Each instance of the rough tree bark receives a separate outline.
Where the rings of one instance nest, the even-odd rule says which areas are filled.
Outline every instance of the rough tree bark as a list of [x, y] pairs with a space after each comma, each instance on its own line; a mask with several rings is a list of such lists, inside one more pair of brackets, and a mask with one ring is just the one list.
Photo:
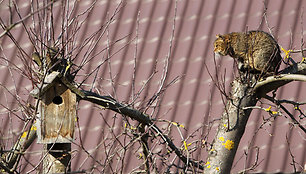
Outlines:
[[[257, 101], [263, 97], [265, 97], [268, 92], [275, 90], [280, 87], [284, 85], [293, 81], [306, 81], [306, 64], [302, 62], [289, 67], [282, 71], [280, 75], [275, 76], [271, 76], [261, 81], [250, 80], [256, 78], [249, 78], [249, 80], [243, 79], [243, 77], [237, 78], [232, 82], [232, 89], [224, 111], [221, 117], [220, 123], [216, 134], [213, 141], [213, 145], [208, 155], [205, 166], [204, 172], [205, 174], [222, 173], [230, 173], [234, 158], [240, 141], [244, 133], [247, 122], [252, 110], [251, 107], [256, 105]], [[305, 131], [305, 127], [299, 127], [304, 131]]]
[[245, 126], [251, 113], [251, 109], [243, 109], [251, 106], [255, 106], [259, 98], [250, 85], [239, 78], [236, 78], [232, 83], [232, 90], [230, 98], [227, 102], [225, 109], [222, 115], [216, 136], [215, 136], [212, 148], [209, 153], [204, 171], [204, 173], [229, 173], [231, 169], [234, 158], [241, 138], [245, 130]]

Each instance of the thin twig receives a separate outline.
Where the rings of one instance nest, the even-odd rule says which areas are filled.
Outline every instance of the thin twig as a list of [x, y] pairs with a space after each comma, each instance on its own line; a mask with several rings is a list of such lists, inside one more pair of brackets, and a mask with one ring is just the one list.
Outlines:
[[[6, 30], [4, 32], [0, 34], [0, 38], [7, 34], [11, 30], [16, 26], [22, 22], [26, 20], [30, 17], [34, 15], [36, 13], [41, 12], [39, 11], [43, 10], [48, 7], [54, 3], [54, 1], [49, 2], [46, 6], [44, 6], [29, 14], [24, 17], [18, 21], [13, 24], [12, 24], [9, 26], [2, 29]], [[1, 22], [2, 20], [0, 16]]]
[[297, 125], [306, 133], [306, 128], [303, 127], [294, 117], [282, 104], [277, 101], [279, 100], [274, 99], [274, 98], [267, 95], [266, 95], [263, 97], [270, 101], [278, 105], [279, 107], [280, 105], [280, 108], [286, 112], [288, 116], [292, 119], [293, 123]]

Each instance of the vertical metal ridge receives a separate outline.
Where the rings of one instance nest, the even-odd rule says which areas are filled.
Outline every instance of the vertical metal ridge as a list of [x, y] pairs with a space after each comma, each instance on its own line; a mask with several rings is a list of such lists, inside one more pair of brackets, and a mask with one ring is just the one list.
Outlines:
[[[86, 121], [85, 125], [86, 129], [83, 130], [80, 136], [82, 136], [82, 141], [85, 142], [86, 142], [87, 139], [90, 138], [88, 133], [89, 129], [88, 129], [90, 126], [91, 121], [92, 123], [92, 117], [95, 112], [94, 105], [95, 104], [91, 104], [92, 106], [90, 110], [89, 111], [88, 116], [90, 116]], [[104, 24], [107, 19], [106, 18], [108, 12], [111, 6], [111, 1], [107, 1], [106, 8], [106, 9], [102, 16], [102, 20], [101, 24], [99, 28], [102, 28]], [[78, 170], [78, 167], [80, 167], [78, 163], [81, 161], [82, 155], [83, 154], [79, 153], [73, 158], [76, 158], [76, 166], [75, 164], [73, 169], [72, 167], [72, 170]], [[90, 72], [90, 68], [91, 68], [93, 63], [89, 63], [89, 64], [86, 70], [86, 74]], [[82, 41], [85, 39], [86, 33], [87, 32], [84, 32], [81, 36], [80, 40]], [[90, 24], [87, 22], [85, 29], [85, 31], [86, 31], [88, 27]], [[94, 165], [94, 161], [93, 160], [90, 163], [92, 167]], [[94, 53], [96, 52], [98, 48], [95, 48], [93, 52]], [[100, 31], [99, 33], [101, 33]]]
[[[247, 167], [251, 167], [252, 165], [252, 161], [254, 157], [256, 152], [253, 150], [251, 150], [248, 157], [247, 163]], [[261, 140], [258, 140], [258, 135], [259, 134], [255, 135], [253, 140], [251, 140], [251, 142], [250, 146], [256, 145], [255, 144], [256, 142]], [[282, 18], [282, 14], [278, 16], [278, 19], [277, 24], [275, 28], [279, 28], [280, 27], [280, 23]], [[283, 11], [285, 1], [283, 0], [280, 8], [279, 11]], [[262, 28], [264, 24], [265, 25], [266, 25], [264, 19], [263, 15], [262, 17], [262, 22], [260, 27], [258, 28]], [[255, 122], [255, 125], [254, 130], [258, 128], [259, 124], [259, 122]], [[277, 29], [275, 33], [274, 32], [274, 37], [277, 37], [279, 33], [279, 32]], [[267, 14], [269, 10], [269, 1], [267, 1], [267, 6], [266, 8], [268, 9]], [[258, 116], [262, 114], [264, 112], [260, 110], [257, 112], [259, 113]], [[281, 94], [283, 90], [282, 91], [282, 87], [278, 92], [278, 94]], [[271, 147], [271, 144], [269, 144], [269, 147]]]
[[[150, 67], [149, 74], [152, 74], [154, 70], [155, 65], [154, 64], [158, 60], [159, 56], [159, 51], [161, 48], [162, 42], [163, 44], [163, 40], [162, 38], [164, 37], [166, 28], [167, 28], [167, 23], [170, 15], [172, 11], [171, 9], [173, 2], [174, 1], [168, 1], [168, 6], [167, 11], [165, 15], [165, 18], [162, 25], [162, 29], [160, 33], [158, 38], [159, 38], [157, 46], [155, 53], [153, 57], [154, 61], [153, 60], [153, 66]], [[147, 98], [153, 82], [153, 80], [152, 80], [150, 81], [149, 81], [146, 88], [143, 92], [144, 97], [143, 100], [145, 101], [149, 98]], [[144, 101], [141, 107], [143, 107]], [[163, 1], [164, 3], [167, 1]], [[161, 0], [160, 2], [162, 2]]]

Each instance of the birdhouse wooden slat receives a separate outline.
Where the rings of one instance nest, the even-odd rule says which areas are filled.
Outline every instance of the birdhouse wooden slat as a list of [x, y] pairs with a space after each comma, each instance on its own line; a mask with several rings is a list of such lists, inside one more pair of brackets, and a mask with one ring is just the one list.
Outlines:
[[46, 78], [49, 83], [43, 86], [44, 90], [44, 94], [40, 94], [41, 98], [39, 105], [38, 112], [37, 125], [38, 143], [70, 143], [73, 139], [75, 123], [76, 113], [76, 96], [68, 87], [61, 83], [60, 78], [56, 75], [50, 73], [50, 78], [54, 78], [51, 81]]

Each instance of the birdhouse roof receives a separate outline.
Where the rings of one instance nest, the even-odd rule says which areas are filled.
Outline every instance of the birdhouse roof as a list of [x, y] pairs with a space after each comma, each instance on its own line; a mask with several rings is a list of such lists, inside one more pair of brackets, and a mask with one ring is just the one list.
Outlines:
[[[44, 82], [40, 84], [37, 88], [33, 89], [30, 93], [33, 97], [38, 98], [40, 96], [44, 95], [47, 90], [55, 84], [62, 81], [62, 74], [60, 72], [54, 71], [53, 71], [45, 77]], [[69, 88], [66, 84], [68, 83], [64, 83], [62, 84], [66, 85], [68, 89]]]

